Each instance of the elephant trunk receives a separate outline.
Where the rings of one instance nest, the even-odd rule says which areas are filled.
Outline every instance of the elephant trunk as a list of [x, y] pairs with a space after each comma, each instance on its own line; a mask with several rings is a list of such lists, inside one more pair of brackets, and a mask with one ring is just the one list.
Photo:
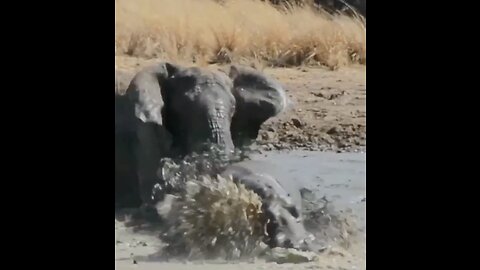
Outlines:
[[230, 123], [231, 119], [227, 116], [229, 116], [225, 107], [220, 102], [214, 109], [209, 112], [208, 120], [210, 132], [210, 138], [212, 142], [222, 147], [225, 147], [225, 151], [233, 151], [234, 147], [230, 131]]

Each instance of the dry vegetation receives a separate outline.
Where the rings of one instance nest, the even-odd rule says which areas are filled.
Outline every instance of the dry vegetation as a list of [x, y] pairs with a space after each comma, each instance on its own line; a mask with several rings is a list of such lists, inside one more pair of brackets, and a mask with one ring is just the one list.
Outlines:
[[305, 7], [279, 8], [258, 0], [227, 0], [223, 1], [205, 0], [116, 0], [116, 29], [115, 42], [117, 55], [126, 55], [148, 59], [155, 58], [198, 64], [240, 62], [251, 64], [253, 62], [276, 66], [323, 65], [334, 68], [355, 63], [366, 63], [366, 29], [364, 21], [360, 16], [350, 17], [343, 15], [331, 15]]

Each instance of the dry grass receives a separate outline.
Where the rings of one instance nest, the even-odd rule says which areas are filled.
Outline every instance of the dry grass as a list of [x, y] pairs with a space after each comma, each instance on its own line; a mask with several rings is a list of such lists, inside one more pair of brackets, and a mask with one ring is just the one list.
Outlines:
[[221, 4], [213, 0], [116, 0], [116, 32], [115, 39], [117, 55], [128, 55], [144, 58], [156, 58], [201, 64], [211, 63], [250, 62], [255, 61], [274, 66], [323, 65], [334, 68], [355, 63], [366, 63], [366, 28], [362, 18], [343, 15], [332, 16], [325, 13], [316, 12], [307, 7], [276, 8], [265, 2], [254, 0], [228, 0]]

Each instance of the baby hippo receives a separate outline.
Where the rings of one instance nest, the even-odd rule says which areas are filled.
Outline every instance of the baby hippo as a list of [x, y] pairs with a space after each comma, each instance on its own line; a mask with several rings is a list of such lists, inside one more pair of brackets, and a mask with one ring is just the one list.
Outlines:
[[275, 167], [268, 162], [247, 160], [231, 165], [222, 173], [223, 177], [231, 176], [235, 182], [244, 184], [247, 189], [250, 189], [259, 195], [262, 199], [263, 210], [270, 221], [267, 226], [268, 242], [271, 247], [279, 247], [292, 248], [317, 252], [322, 251], [325, 247], [316, 242], [315, 238], [312, 233], [307, 232], [303, 224], [301, 202], [300, 190], [292, 185], [286, 185], [280, 174], [275, 174]]

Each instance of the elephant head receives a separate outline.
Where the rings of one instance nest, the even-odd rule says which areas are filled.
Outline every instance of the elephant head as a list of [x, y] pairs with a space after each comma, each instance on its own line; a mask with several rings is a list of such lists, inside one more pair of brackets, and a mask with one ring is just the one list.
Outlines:
[[234, 147], [230, 130], [230, 125], [235, 109], [236, 102], [231, 90], [233, 86], [231, 81], [224, 73], [211, 71], [195, 67], [187, 68], [176, 69], [169, 73], [170, 77], [164, 83], [161, 91], [165, 105], [163, 111], [163, 117], [166, 129], [172, 134], [173, 140], [173, 148], [183, 155], [196, 151], [201, 151], [203, 145], [217, 144], [227, 151], [232, 151]]
[[[165, 104], [163, 114], [166, 129], [173, 135], [173, 145], [181, 154], [185, 154], [200, 150], [199, 147], [205, 143], [213, 143], [229, 151], [236, 147], [240, 147], [255, 140], [262, 123], [281, 112], [285, 108], [286, 98], [283, 89], [278, 82], [251, 68], [232, 65], [228, 74], [221, 71], [216, 71], [194, 67], [190, 68], [170, 68], [169, 77], [162, 87], [162, 95]], [[167, 63], [167, 67], [171, 65]]]
[[159, 181], [156, 173], [161, 157], [175, 155], [183, 156], [190, 153], [203, 150], [205, 145], [216, 144], [227, 152], [251, 142], [257, 137], [261, 124], [281, 111], [285, 108], [285, 93], [280, 84], [262, 73], [253, 69], [239, 66], [231, 66], [229, 72], [225, 72], [195, 67], [184, 67], [164, 62], [145, 68], [137, 73], [131, 81], [124, 95], [116, 95], [116, 137], [121, 137], [119, 147], [129, 147], [134, 156], [132, 167], [138, 177], [135, 181], [139, 183], [143, 202], [148, 203], [151, 199], [152, 186]]

